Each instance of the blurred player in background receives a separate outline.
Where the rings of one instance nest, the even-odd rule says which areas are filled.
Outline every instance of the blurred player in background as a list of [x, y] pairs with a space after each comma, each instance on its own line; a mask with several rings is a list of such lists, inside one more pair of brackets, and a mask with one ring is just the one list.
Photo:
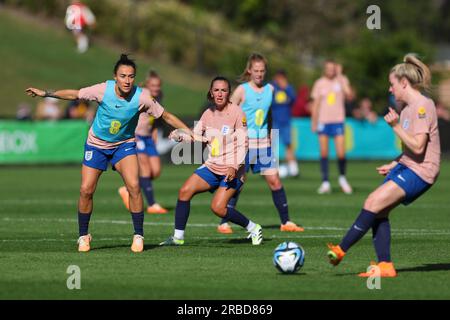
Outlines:
[[89, 131], [86, 143], [81, 173], [81, 183], [78, 210], [79, 231], [78, 248], [80, 252], [90, 251], [92, 237], [88, 232], [89, 223], [93, 208], [93, 197], [100, 175], [106, 170], [110, 162], [113, 169], [119, 172], [122, 177], [130, 196], [129, 206], [134, 228], [133, 242], [131, 248], [132, 252], [142, 252], [144, 247], [143, 226], [144, 221], [143, 204], [139, 183], [138, 164], [136, 154], [135, 131], [140, 113], [145, 112], [156, 118], [161, 118], [170, 125], [176, 128], [183, 128], [186, 132], [191, 133], [188, 127], [179, 119], [165, 110], [156, 100], [152, 98], [149, 91], [138, 87], [134, 85], [136, 70], [136, 64], [123, 53], [114, 68], [114, 79], [79, 90], [60, 90], [51, 92], [29, 87], [26, 91], [30, 96], [50, 97], [69, 100], [81, 99], [98, 102], [99, 106], [93, 123]]
[[398, 64], [392, 68], [389, 77], [390, 87], [389, 91], [394, 95], [397, 102], [404, 106], [399, 116], [395, 110], [390, 108], [389, 113], [384, 117], [386, 122], [391, 126], [394, 132], [402, 142], [403, 152], [398, 158], [390, 163], [377, 168], [378, 173], [386, 177], [381, 185], [368, 196], [358, 217], [339, 245], [329, 245], [328, 257], [332, 265], [338, 265], [350, 248], [365, 235], [368, 230], [372, 227], [373, 242], [378, 259], [378, 268], [370, 268], [368, 272], [358, 274], [362, 277], [378, 276], [385, 277], [395, 277], [397, 273], [391, 260], [390, 247], [391, 230], [389, 220], [389, 213], [401, 203], [407, 205], [413, 202], [424, 193], [436, 182], [440, 168], [440, 143], [435, 105], [433, 101], [420, 92], [429, 89], [431, 81], [431, 74], [429, 68], [413, 55], [405, 55], [404, 63]]
[[271, 83], [274, 89], [271, 109], [272, 121], [272, 128], [279, 130], [279, 134], [280, 142], [286, 147], [286, 155], [287, 167], [283, 165], [280, 165], [280, 177], [290, 176], [295, 177], [299, 175], [299, 171], [293, 148], [291, 142], [291, 110], [296, 98], [294, 89], [288, 82], [287, 75], [284, 70], [278, 70], [275, 74], [272, 83]]
[[[302, 227], [297, 225], [289, 219], [287, 197], [279, 176], [274, 152], [271, 147], [271, 139], [268, 127], [268, 116], [269, 110], [272, 104], [274, 87], [270, 84], [265, 84], [264, 79], [266, 71], [267, 61], [262, 55], [254, 53], [248, 59], [246, 67], [240, 79], [244, 83], [238, 86], [231, 97], [231, 101], [241, 107], [246, 116], [248, 125], [249, 149], [246, 159], [246, 173], [251, 169], [253, 173], [261, 173], [266, 181], [271, 191], [274, 204], [278, 211], [281, 223], [280, 231], [299, 232], [305, 231]], [[218, 232], [227, 234], [233, 232], [225, 217], [218, 227]], [[237, 192], [229, 202], [227, 206], [234, 208], [238, 200], [239, 192]]]
[[331, 193], [331, 186], [329, 180], [328, 151], [329, 143], [329, 138], [334, 138], [338, 161], [339, 177], [338, 183], [345, 194], [352, 194], [352, 189], [345, 176], [346, 172], [345, 141], [344, 135], [345, 119], [345, 101], [346, 97], [351, 97], [352, 93], [349, 81], [346, 76], [342, 74], [342, 67], [331, 60], [325, 62], [323, 76], [314, 83], [311, 93], [311, 98], [313, 99], [311, 124], [312, 123], [312, 132], [317, 132], [319, 136], [320, 152], [320, 165], [322, 176], [322, 183], [318, 190], [319, 194]]
[[[161, 161], [156, 147], [158, 131], [155, 125], [155, 117], [145, 113], [140, 113], [139, 120], [136, 129], [136, 144], [137, 156], [139, 164], [139, 182], [142, 190], [147, 201], [147, 213], [152, 214], [164, 214], [169, 212], [164, 208], [154, 201], [154, 191], [152, 181], [160, 176], [161, 170]], [[155, 71], [151, 70], [147, 75], [144, 86], [149, 90], [151, 97], [155, 99], [158, 103], [162, 103], [162, 82], [160, 77]], [[119, 193], [127, 209], [129, 210], [129, 195], [125, 186], [119, 187]]]
[[95, 16], [88, 6], [87, 6], [80, 1], [75, 0], [71, 1], [71, 5], [66, 9], [65, 23], [67, 28], [72, 31], [77, 44], [77, 49], [79, 53], [84, 53], [88, 50], [89, 46], [89, 39], [86, 33], [86, 27], [95, 28], [96, 20]]
[[[233, 207], [227, 205], [232, 196], [241, 189], [244, 182], [245, 166], [245, 159], [248, 148], [247, 126], [245, 114], [240, 107], [230, 101], [231, 87], [229, 80], [222, 77], [217, 77], [212, 80], [207, 97], [212, 104], [202, 115], [194, 130], [196, 140], [206, 142], [209, 153], [207, 161], [192, 174], [180, 189], [176, 206], [174, 235], [160, 245], [184, 245], [184, 234], [190, 211], [190, 202], [195, 194], [207, 191], [215, 192], [211, 205], [211, 209], [217, 216], [222, 217], [239, 225], [248, 231], [254, 246], [262, 243], [262, 227], [247, 218]], [[179, 141], [190, 141], [193, 139], [182, 139], [186, 136], [177, 136], [176, 131], [170, 136]]]

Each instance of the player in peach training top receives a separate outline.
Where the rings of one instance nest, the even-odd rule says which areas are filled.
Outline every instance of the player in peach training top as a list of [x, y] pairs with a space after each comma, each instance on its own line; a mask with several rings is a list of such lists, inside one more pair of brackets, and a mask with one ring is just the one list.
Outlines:
[[[136, 147], [139, 166], [139, 182], [142, 190], [147, 201], [148, 206], [146, 211], [150, 214], [164, 214], [168, 211], [159, 205], [154, 198], [154, 191], [152, 181], [160, 176], [161, 168], [161, 163], [159, 155], [155, 145], [157, 140], [157, 129], [155, 125], [155, 117], [145, 113], [140, 113], [139, 120], [135, 131], [136, 137]], [[155, 99], [160, 104], [162, 100], [161, 79], [155, 71], [150, 70], [145, 81], [145, 87], [149, 90], [151, 97]], [[129, 209], [129, 195], [125, 186], [121, 186], [118, 191], [127, 209]]]
[[114, 79], [79, 90], [59, 90], [55, 92], [44, 91], [36, 88], [29, 88], [25, 91], [31, 96], [50, 97], [69, 100], [81, 99], [95, 101], [99, 104], [95, 118], [88, 134], [81, 173], [81, 185], [78, 206], [79, 236], [78, 243], [80, 252], [90, 251], [91, 235], [87, 233], [93, 206], [93, 197], [100, 175], [107, 170], [108, 163], [112, 164], [113, 170], [117, 170], [121, 175], [130, 195], [130, 210], [134, 228], [133, 242], [131, 248], [133, 252], [143, 252], [143, 224], [144, 220], [143, 203], [139, 185], [138, 172], [138, 163], [136, 155], [135, 130], [140, 113], [145, 112], [156, 118], [161, 118], [170, 125], [176, 128], [180, 128], [191, 134], [190, 129], [176, 117], [168, 112], [154, 99], [150, 95], [147, 89], [143, 89], [134, 85], [136, 66], [133, 60], [129, 59], [127, 55], [122, 54], [114, 68]]
[[[274, 87], [270, 84], [266, 84], [264, 80], [266, 72], [267, 60], [261, 54], [253, 53], [248, 58], [246, 67], [240, 79], [244, 83], [238, 86], [231, 97], [231, 101], [240, 106], [246, 115], [248, 126], [249, 150], [246, 159], [246, 169], [247, 173], [251, 169], [253, 173], [260, 173], [264, 178], [271, 191], [274, 204], [277, 209], [280, 220], [280, 231], [287, 232], [303, 232], [304, 228], [296, 224], [290, 220], [286, 194], [279, 176], [276, 162], [277, 160], [271, 147], [271, 132], [269, 132], [268, 120], [268, 114], [272, 104]], [[233, 233], [225, 217], [221, 222], [217, 229], [221, 233]], [[235, 207], [239, 196], [239, 192], [234, 195], [227, 206], [231, 207]]]
[[403, 152], [395, 161], [377, 168], [378, 173], [386, 177], [382, 185], [370, 194], [366, 200], [360, 214], [339, 245], [329, 244], [328, 256], [332, 265], [337, 265], [352, 246], [372, 227], [373, 242], [378, 259], [378, 265], [371, 267], [368, 272], [362, 273], [358, 276], [365, 277], [375, 276], [388, 277], [396, 277], [396, 271], [391, 260], [390, 249], [390, 226], [388, 217], [391, 211], [401, 203], [407, 205], [413, 202], [430, 188], [436, 181], [440, 168], [440, 143], [435, 105], [433, 101], [421, 93], [421, 89], [428, 89], [431, 81], [431, 75], [428, 67], [412, 54], [405, 56], [404, 63], [398, 64], [392, 68], [389, 77], [390, 87], [389, 91], [395, 96], [396, 101], [404, 105], [399, 116], [395, 110], [391, 108], [385, 119], [402, 142]]
[[[207, 161], [192, 174], [180, 189], [175, 214], [175, 233], [160, 245], [183, 245], [185, 229], [188, 220], [190, 209], [190, 202], [195, 194], [207, 191], [215, 192], [211, 205], [211, 209], [218, 217], [224, 217], [248, 230], [253, 245], [259, 245], [262, 241], [262, 226], [251, 221], [238, 211], [227, 205], [232, 196], [241, 189], [244, 182], [245, 158], [248, 147], [247, 128], [246, 117], [241, 108], [229, 100], [231, 89], [230, 83], [226, 78], [217, 77], [212, 80], [207, 98], [214, 105], [203, 113], [200, 120], [194, 128], [195, 137], [201, 137], [201, 141], [207, 142], [209, 153]], [[183, 140], [183, 135], [177, 137], [176, 132], [171, 134], [172, 138], [179, 141]]]
[[319, 136], [320, 152], [320, 164], [322, 176], [322, 183], [318, 190], [318, 194], [331, 193], [331, 187], [328, 175], [328, 147], [329, 139], [334, 137], [338, 161], [339, 175], [339, 184], [344, 193], [348, 194], [352, 194], [352, 189], [345, 176], [346, 167], [345, 148], [344, 130], [345, 112], [345, 101], [346, 97], [350, 97], [352, 94], [348, 79], [343, 75], [341, 66], [332, 61], [325, 61], [323, 76], [314, 83], [311, 93], [311, 98], [313, 99], [312, 112], [312, 131], [317, 132]]

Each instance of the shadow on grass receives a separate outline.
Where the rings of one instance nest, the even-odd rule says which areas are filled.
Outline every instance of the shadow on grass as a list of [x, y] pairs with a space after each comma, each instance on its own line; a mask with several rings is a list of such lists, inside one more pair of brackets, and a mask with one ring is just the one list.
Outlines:
[[[240, 239], [231, 239], [227, 241], [221, 241], [231, 244], [251, 244], [251, 240], [249, 239], [244, 238]], [[272, 241], [274, 239], [267, 238], [269, 239], [265, 238], [264, 237], [262, 245], [263, 244], [266, 242]]]
[[435, 264], [425, 264], [420, 266], [407, 268], [403, 268], [397, 269], [398, 274], [399, 273], [406, 272], [421, 272], [442, 271], [449, 271], [450, 269], [450, 263], [437, 263]]
[[304, 272], [299, 272], [301, 273], [278, 273], [277, 276], [283, 276], [281, 277], [292, 276], [290, 277], [297, 276], [305, 276], [308, 274]]

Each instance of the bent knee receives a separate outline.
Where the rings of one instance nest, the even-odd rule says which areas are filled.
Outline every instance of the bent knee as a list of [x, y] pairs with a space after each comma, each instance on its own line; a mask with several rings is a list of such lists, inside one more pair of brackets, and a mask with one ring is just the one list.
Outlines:
[[211, 205], [211, 209], [213, 212], [215, 214], [220, 217], [224, 217], [226, 214], [227, 210], [226, 205], [222, 205], [217, 203], [212, 203]]
[[193, 189], [187, 186], [183, 186], [179, 191], [179, 192], [178, 196], [180, 200], [186, 201], [191, 199], [193, 195]]
[[92, 198], [92, 197], [94, 193], [95, 187], [91, 186], [81, 186], [80, 189], [80, 196], [84, 198]]
[[382, 210], [384, 206], [383, 203], [383, 199], [381, 199], [373, 193], [371, 193], [365, 201], [364, 204], [364, 209], [374, 213], [377, 214]]
[[139, 196], [140, 192], [140, 186], [138, 182], [134, 183], [132, 183], [127, 185], [127, 189], [130, 195], [130, 197], [134, 197]]

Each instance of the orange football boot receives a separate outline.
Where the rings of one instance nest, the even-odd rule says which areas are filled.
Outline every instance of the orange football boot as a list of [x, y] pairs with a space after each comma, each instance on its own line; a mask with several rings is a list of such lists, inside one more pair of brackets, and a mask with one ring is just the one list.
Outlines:
[[164, 208], [157, 203], [155, 203], [151, 206], [148, 206], [147, 209], [147, 213], [150, 214], [164, 214], [168, 213], [168, 210]]
[[217, 230], [219, 233], [226, 234], [232, 234], [233, 232], [232, 228], [231, 227], [228, 223], [222, 223], [224, 224], [220, 224], [217, 228]]
[[289, 221], [280, 226], [280, 231], [285, 232], [303, 232], [304, 230], [305, 229], [301, 226], [298, 226], [298, 225], [290, 221]]
[[91, 235], [89, 233], [88, 235], [80, 236], [77, 242], [79, 246], [78, 247], [78, 251], [81, 252], [86, 252], [90, 251], [90, 243], [92, 239]]
[[332, 265], [336, 266], [341, 262], [345, 255], [345, 253], [341, 248], [339, 245], [334, 245], [330, 243], [328, 245], [329, 250], [330, 249], [327, 254], [329, 261]]
[[362, 277], [369, 277], [373, 276], [388, 277], [396, 277], [397, 273], [392, 262], [381, 262], [377, 264], [371, 264], [370, 269], [368, 272], [361, 273], [357, 276]]

